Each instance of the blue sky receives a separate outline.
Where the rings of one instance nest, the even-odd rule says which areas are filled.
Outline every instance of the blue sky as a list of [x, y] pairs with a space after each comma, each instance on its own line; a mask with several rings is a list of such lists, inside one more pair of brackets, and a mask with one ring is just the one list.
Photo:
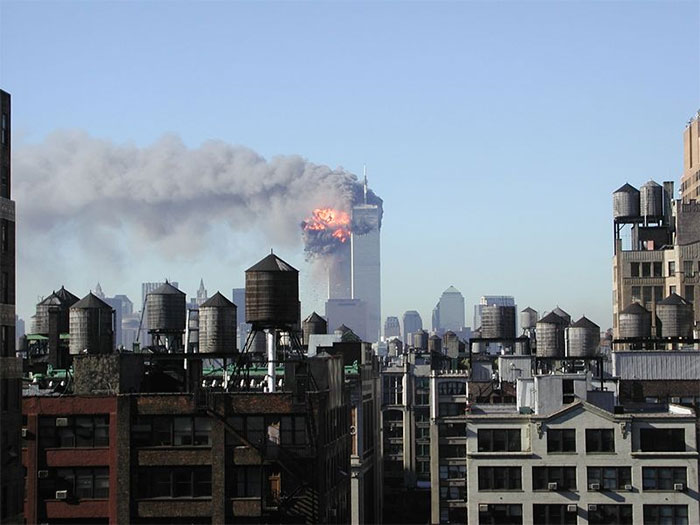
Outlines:
[[[628, 181], [637, 187], [650, 179], [679, 181], [682, 168], [682, 133], [686, 122], [700, 107], [700, 2], [372, 2], [368, 3], [136, 2], [0, 2], [0, 86], [13, 95], [14, 150], [39, 142], [56, 130], [78, 130], [115, 143], [148, 146], [167, 133], [176, 133], [192, 148], [211, 138], [246, 146], [263, 155], [298, 154], [313, 162], [360, 172], [366, 163], [371, 187], [384, 199], [383, 256], [383, 315], [400, 315], [406, 309], [418, 309], [426, 321], [441, 292], [451, 284], [461, 290], [467, 301], [467, 323], [471, 324], [471, 307], [482, 294], [509, 294], [541, 311], [559, 305], [577, 318], [584, 313], [604, 328], [611, 325], [611, 192]], [[263, 256], [274, 243], [250, 230], [215, 224], [212, 229], [224, 237], [192, 257], [175, 258], [147, 252], [129, 261], [128, 271], [112, 272], [71, 250], [75, 240], [46, 245], [46, 264], [52, 266], [52, 249], [74, 258], [75, 272], [55, 273], [24, 261], [26, 242], [19, 238], [18, 312], [30, 316], [36, 297], [64, 284], [81, 296], [99, 280], [107, 294], [127, 293], [138, 301], [141, 281], [172, 277], [193, 295], [202, 275], [211, 292], [243, 285], [243, 270]], [[301, 270], [303, 314], [323, 307], [323, 283], [303, 260], [301, 244], [292, 242], [277, 251]], [[21, 222], [23, 207], [42, 205], [36, 202], [17, 202]]]

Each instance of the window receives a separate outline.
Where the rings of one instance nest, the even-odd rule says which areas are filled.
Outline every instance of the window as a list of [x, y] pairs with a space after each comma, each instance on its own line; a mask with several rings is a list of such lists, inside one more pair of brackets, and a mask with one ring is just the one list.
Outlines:
[[522, 525], [523, 521], [522, 516], [522, 505], [516, 504], [490, 504], [485, 506], [479, 505], [479, 525]]
[[676, 286], [674, 285], [669, 287], [669, 294], [673, 294], [676, 293]]
[[575, 452], [576, 448], [575, 429], [551, 429], [547, 428], [547, 452], [550, 453]]
[[207, 417], [179, 416], [139, 416], [132, 426], [132, 443], [136, 446], [210, 446], [211, 440], [212, 421]]
[[416, 377], [415, 392], [415, 405], [429, 405], [430, 401], [429, 394], [429, 378], [425, 377]]
[[633, 286], [631, 287], [631, 291], [632, 299], [631, 297], [632, 302], [640, 302], [641, 300], [641, 287], [639, 286]]
[[632, 513], [633, 515], [632, 505], [616, 505], [604, 504], [606, 505], [597, 504], [595, 510], [588, 508], [588, 523], [591, 525], [632, 525]]
[[614, 429], [586, 429], [586, 453], [609, 453], [615, 451], [614, 442]]
[[0, 244], [2, 252], [9, 252], [9, 221], [6, 219], [0, 219]]
[[[532, 467], [533, 481], [533, 490], [576, 490], [576, 467], [563, 467]], [[556, 482], [556, 488], [549, 485]]]
[[463, 444], [459, 445], [439, 445], [439, 454], [441, 458], [455, 458], [466, 457], [466, 446]]
[[653, 262], [653, 276], [656, 277], [662, 277], [662, 262]]
[[674, 485], [681, 484], [685, 487], [687, 483], [687, 478], [686, 467], [642, 467], [643, 485], [643, 490], [674, 490]]
[[446, 381], [438, 383], [438, 395], [466, 395], [466, 382], [462, 381]]
[[539, 525], [576, 525], [577, 521], [577, 511], [569, 512], [567, 504], [550, 504], [546, 505], [540, 504], [535, 504], [533, 507], [533, 521]]
[[0, 302], [6, 304], [10, 303], [9, 276], [9, 272], [0, 272]]
[[385, 376], [383, 379], [383, 404], [403, 404], [403, 380], [402, 376]]
[[466, 487], [462, 486], [440, 486], [440, 496], [441, 500], [459, 500], [464, 501], [466, 492]]
[[441, 480], [454, 479], [466, 479], [466, 465], [440, 465], [439, 470], [439, 476]]
[[211, 467], [170, 467], [166, 468], [160, 467], [155, 468], [143, 467], [138, 470], [137, 478], [138, 486], [138, 498], [148, 499], [153, 498], [188, 498], [211, 497]]
[[663, 286], [655, 286], [653, 287], [654, 295], [654, 300], [655, 302], [659, 302], [663, 300], [664, 299], [663, 294]]
[[668, 276], [674, 276], [675, 274], [675, 261], [669, 261], [668, 264]]
[[684, 429], [680, 428], [642, 428], [640, 431], [640, 445], [641, 451], [686, 451]]
[[520, 429], [478, 429], [478, 452], [509, 451], [521, 451], [521, 433]]
[[418, 443], [416, 446], [416, 455], [419, 456], [430, 456], [430, 444], [422, 443]]
[[652, 287], [650, 286], [644, 286], [642, 289], [643, 297], [642, 297], [644, 304], [648, 303], [652, 301]]
[[43, 448], [103, 447], [109, 447], [109, 415], [82, 415], [84, 416], [52, 417], [39, 417], [39, 445]]
[[665, 525], [669, 524], [676, 525], [688, 525], [688, 509], [686, 505], [643, 505], [643, 520], [644, 525]]
[[107, 499], [109, 496], [109, 470], [106, 468], [61, 468], [54, 471], [55, 475], [41, 480], [40, 493], [47, 499], [55, 499], [55, 491], [67, 490], [69, 498], [74, 499]]
[[563, 393], [562, 402], [564, 404], [569, 404], [575, 402], [574, 385], [574, 379], [564, 379], [562, 382], [562, 395]]
[[440, 437], [466, 437], [466, 423], [459, 423], [447, 422], [445, 423], [441, 423], [439, 427], [439, 431]]
[[685, 285], [684, 288], [684, 299], [685, 299], [689, 302], [693, 303], [694, 301], [694, 286], [692, 285]]
[[521, 467], [479, 467], [478, 472], [479, 490], [522, 490]]
[[234, 470], [234, 476], [235, 482], [233, 485], [234, 492], [231, 497], [258, 497], [261, 495], [262, 479], [262, 472], [260, 467], [254, 466], [250, 466], [246, 467], [239, 467]]
[[642, 277], [650, 277], [651, 275], [651, 263], [649, 262], [643, 262], [642, 265]]
[[429, 427], [416, 427], [415, 432], [416, 430], [416, 440], [429, 440], [430, 436], [430, 431]]
[[602, 490], [623, 490], [627, 484], [631, 484], [631, 467], [588, 467], [587, 472], [587, 480], [590, 491], [592, 484], [598, 484]]
[[417, 479], [421, 481], [430, 481], [430, 459], [416, 459], [416, 467]]
[[446, 402], [440, 402], [439, 405], [439, 417], [448, 417], [464, 415], [466, 408], [466, 403]]
[[637, 262], [634, 262], [630, 263], [630, 273], [631, 277], [639, 277], [640, 275], [640, 264]]
[[693, 261], [691, 260], [687, 260], [683, 261], [683, 271], [685, 275], [686, 279], [688, 277], [692, 277], [694, 274]]
[[307, 441], [306, 438], [306, 420], [304, 416], [281, 416], [280, 429], [281, 445], [305, 445]]

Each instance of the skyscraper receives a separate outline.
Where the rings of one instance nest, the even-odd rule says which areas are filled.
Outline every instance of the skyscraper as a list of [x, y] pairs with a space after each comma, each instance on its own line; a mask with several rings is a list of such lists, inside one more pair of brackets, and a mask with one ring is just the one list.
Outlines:
[[401, 329], [398, 317], [392, 316], [386, 318], [384, 329], [384, 338], [388, 339], [392, 337], [401, 337]]
[[22, 515], [24, 476], [22, 469], [21, 458], [20, 430], [22, 422], [21, 404], [22, 374], [22, 364], [15, 351], [15, 203], [11, 199], [11, 171], [10, 167], [11, 133], [11, 96], [0, 89], [0, 225], [1, 229], [0, 242], [0, 405], [2, 412], [2, 431], [0, 435], [0, 451], [2, 451], [2, 463], [0, 467], [0, 520], [20, 524], [23, 520]]
[[381, 326], [381, 289], [380, 246], [380, 230], [381, 210], [379, 206], [367, 203], [367, 180], [365, 176], [364, 185], [365, 194], [364, 203], [353, 207], [352, 214], [351, 257], [351, 276], [352, 298], [365, 301], [367, 309], [367, 341], [374, 342], [379, 341]]
[[403, 342], [405, 346], [412, 345], [411, 335], [412, 334], [423, 329], [422, 319], [419, 313], [414, 310], [404, 312], [403, 317]]
[[465, 311], [464, 296], [453, 286], [451, 286], [443, 292], [435, 308], [433, 319], [433, 328], [436, 332], [441, 333], [448, 331], [459, 332], [465, 327]]

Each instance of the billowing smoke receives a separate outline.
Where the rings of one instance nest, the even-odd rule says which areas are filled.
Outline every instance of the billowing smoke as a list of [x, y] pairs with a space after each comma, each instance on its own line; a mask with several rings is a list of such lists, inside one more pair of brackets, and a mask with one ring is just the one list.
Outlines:
[[[217, 141], [206, 142], [197, 148], [188, 148], [178, 136], [166, 136], [147, 147], [119, 144], [93, 137], [83, 132], [55, 132], [41, 144], [16, 147], [13, 163], [14, 196], [19, 204], [24, 235], [48, 236], [69, 231], [75, 236], [74, 243], [89, 251], [111, 251], [122, 233], [128, 233], [129, 237], [146, 241], [151, 249], [159, 249], [166, 254], [181, 253], [184, 245], [194, 254], [205, 232], [214, 224], [226, 223], [234, 230], [261, 229], [270, 241], [292, 245], [299, 242], [299, 223], [310, 211], [323, 205], [346, 210], [363, 199], [363, 187], [356, 176], [344, 170], [311, 163], [299, 156], [278, 156], [267, 160], [250, 149]], [[368, 192], [368, 200], [373, 203], [382, 203], [372, 192]]]

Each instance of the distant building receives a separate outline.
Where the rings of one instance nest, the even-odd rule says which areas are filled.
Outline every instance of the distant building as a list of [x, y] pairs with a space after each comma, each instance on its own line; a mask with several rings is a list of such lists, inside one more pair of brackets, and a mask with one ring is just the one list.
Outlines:
[[440, 335], [446, 331], [460, 332], [465, 326], [465, 309], [464, 296], [453, 286], [451, 286], [443, 292], [433, 312], [433, 330]]
[[473, 329], [479, 329], [482, 325], [482, 311], [485, 306], [512, 306], [517, 308], [514, 297], [512, 296], [500, 296], [490, 295], [481, 297], [478, 304], [474, 306], [474, 310]]
[[117, 346], [121, 345], [128, 349], [132, 349], [130, 345], [125, 344], [122, 329], [123, 319], [133, 314], [133, 303], [126, 295], [122, 294], [115, 295], [114, 297], [105, 297], [100, 288], [103, 300], [114, 309], [115, 329], [115, 339]]
[[204, 279], [200, 279], [200, 284], [197, 293], [196, 298], [196, 302], [198, 306], [202, 306], [200, 305], [205, 302], [208, 298], [207, 290], [204, 285], [203, 280]]
[[386, 320], [384, 327], [384, 340], [388, 339], [392, 337], [401, 337], [401, 329], [398, 317], [390, 316]]
[[370, 342], [367, 331], [367, 322], [368, 317], [367, 310], [367, 305], [364, 301], [357, 299], [331, 299], [326, 302], [325, 307], [325, 317], [328, 323], [328, 331], [333, 332], [343, 324], [349, 328], [363, 341]]
[[408, 310], [403, 315], [403, 340], [404, 346], [410, 346], [412, 343], [412, 334], [423, 329], [422, 319], [419, 313], [414, 310]]
[[16, 342], [16, 348], [19, 348], [18, 342], [21, 337], [25, 335], [26, 331], [25, 321], [17, 316], [15, 316], [16, 329], [15, 333], [16, 337], [15, 336]]
[[700, 202], [700, 110], [698, 114], [689, 121], [683, 133], [683, 171], [681, 179], [681, 198], [684, 203]]
[[239, 350], [244, 349], [247, 338], [251, 328], [251, 326], [245, 322], [245, 316], [246, 312], [245, 303], [245, 288], [232, 288], [232, 301], [237, 307], [237, 317], [238, 339], [238, 346]]

